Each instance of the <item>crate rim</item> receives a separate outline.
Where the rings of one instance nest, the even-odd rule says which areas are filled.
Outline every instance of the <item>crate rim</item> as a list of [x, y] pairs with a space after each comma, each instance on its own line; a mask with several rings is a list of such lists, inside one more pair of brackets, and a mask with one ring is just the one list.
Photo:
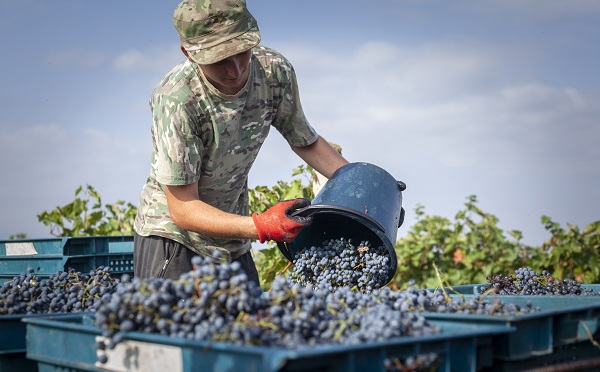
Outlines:
[[4, 239], [0, 240], [0, 244], [5, 243], [15, 243], [36, 242], [40, 242], [52, 240], [60, 241], [64, 243], [67, 241], [72, 239], [77, 240], [85, 240], [101, 238], [133, 238], [133, 234], [129, 234], [125, 235], [105, 235], [83, 236], [75, 236], [53, 237], [47, 237], [16, 239]]

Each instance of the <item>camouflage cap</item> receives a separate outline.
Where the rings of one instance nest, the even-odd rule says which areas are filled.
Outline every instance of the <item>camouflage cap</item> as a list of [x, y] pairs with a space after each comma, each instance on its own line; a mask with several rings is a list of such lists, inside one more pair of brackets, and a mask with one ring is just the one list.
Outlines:
[[260, 43], [260, 34], [256, 20], [247, 9], [245, 0], [183, 0], [174, 11], [173, 21], [181, 39], [181, 43], [192, 60], [200, 64], [211, 64], [254, 47]]

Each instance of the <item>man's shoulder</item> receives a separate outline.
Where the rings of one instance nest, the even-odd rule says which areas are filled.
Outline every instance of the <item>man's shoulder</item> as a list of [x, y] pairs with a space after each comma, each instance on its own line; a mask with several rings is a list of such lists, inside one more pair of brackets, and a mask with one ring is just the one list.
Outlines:
[[262, 44], [259, 44], [252, 49], [253, 53], [258, 56], [282, 56], [282, 54], [278, 51], [273, 48], [266, 46]]
[[170, 97], [173, 99], [182, 98], [188, 96], [191, 91], [191, 81], [195, 76], [193, 68], [189, 61], [184, 61], [177, 65], [167, 73], [155, 88], [152, 95], [154, 97]]
[[288, 60], [283, 54], [276, 50], [272, 48], [260, 44], [252, 49], [254, 55], [261, 63], [265, 68], [282, 66], [291, 67], [291, 64]]
[[290, 61], [281, 53], [274, 49], [261, 45], [259, 45], [253, 49], [254, 56], [261, 66], [266, 79], [273, 79], [285, 85], [289, 82], [294, 73], [294, 69]]

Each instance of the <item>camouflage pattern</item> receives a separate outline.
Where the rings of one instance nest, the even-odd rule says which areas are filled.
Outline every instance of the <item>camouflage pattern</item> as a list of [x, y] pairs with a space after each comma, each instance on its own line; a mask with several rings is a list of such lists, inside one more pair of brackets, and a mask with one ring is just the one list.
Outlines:
[[174, 11], [173, 21], [180, 37], [181, 43], [194, 61], [200, 64], [210, 64], [252, 48], [260, 43], [260, 33], [255, 19], [247, 9], [245, 0], [183, 0]]
[[207, 81], [198, 65], [189, 61], [183, 62], [170, 71], [155, 89], [150, 102], [153, 117], [152, 134], [154, 148], [151, 164], [151, 171], [142, 192], [135, 222], [135, 231], [142, 236], [157, 235], [169, 238], [181, 243], [200, 254], [214, 256], [215, 249], [225, 253], [224, 260], [234, 259], [250, 250], [251, 246], [249, 240], [236, 240], [214, 239], [178, 228], [170, 218], [166, 202], [165, 185], [182, 185], [197, 182], [201, 200], [223, 211], [245, 216], [249, 215], [247, 180], [250, 169], [272, 126], [276, 128], [291, 145], [306, 146], [317, 140], [318, 135], [306, 120], [300, 102], [295, 73], [291, 64], [278, 52], [262, 46], [253, 47], [248, 84], [235, 96], [222, 94]]

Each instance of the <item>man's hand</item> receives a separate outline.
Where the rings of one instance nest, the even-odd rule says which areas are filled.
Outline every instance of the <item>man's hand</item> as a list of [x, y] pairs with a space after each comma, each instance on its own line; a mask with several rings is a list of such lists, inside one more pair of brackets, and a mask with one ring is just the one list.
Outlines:
[[296, 210], [310, 205], [310, 201], [302, 198], [297, 199], [282, 201], [260, 214], [254, 213], [252, 217], [258, 233], [259, 241], [262, 243], [269, 240], [273, 240], [279, 242], [289, 242], [293, 241], [300, 231], [304, 228], [310, 225], [312, 221], [312, 217], [303, 217], [299, 216], [291, 217], [291, 214]]

